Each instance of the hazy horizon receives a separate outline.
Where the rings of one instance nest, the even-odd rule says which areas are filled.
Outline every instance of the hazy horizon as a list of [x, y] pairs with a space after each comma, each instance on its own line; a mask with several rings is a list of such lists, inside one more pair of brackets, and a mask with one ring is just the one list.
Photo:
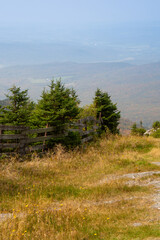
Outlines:
[[61, 31], [57, 33], [55, 29], [51, 29], [49, 25], [45, 28], [38, 28], [34, 27], [22, 28], [18, 26], [13, 28], [4, 28], [0, 27], [1, 38], [0, 39], [0, 66], [38, 64], [58, 62], [113, 62], [117, 62], [121, 61], [133, 64], [142, 64], [160, 61], [160, 23], [155, 23], [134, 25], [126, 24], [118, 24], [111, 27], [105, 25], [91, 26], [86, 26], [83, 28], [72, 29], [69, 31]]
[[45, 2], [41, 0], [27, 1], [26, 2], [18, 0], [13, 1], [12, 0], [1, 1], [0, 16], [0, 66], [31, 64], [37, 64], [53, 62], [63, 62], [67, 61], [78, 62], [109, 62], [124, 61], [136, 64], [155, 62], [160, 60], [160, 17], [159, 12], [160, 2], [157, 0], [106, 0], [84, 0], [79, 1], [71, 0], [61, 0], [61, 3], [57, 0], [46, 0]]
[[[109, 92], [115, 101], [118, 102], [120, 109], [124, 115], [136, 119], [143, 115], [148, 123], [153, 115], [157, 118], [159, 110], [160, 52], [160, 13], [159, 15], [160, 4], [160, 0], [99, 0], [83, 0], [79, 1], [71, 0], [48, 0], [44, 1], [40, 0], [16, 1], [7, 0], [1, 1], [0, 14], [0, 84], [1, 90], [0, 95], [0, 99], [4, 98], [4, 94], [11, 85], [15, 83], [24, 88], [32, 90], [31, 95], [37, 98], [40, 94], [43, 87], [47, 85], [49, 80], [53, 77], [61, 77], [65, 84], [75, 87], [78, 92], [81, 96], [81, 100], [85, 103], [91, 102], [93, 94], [96, 88], [100, 86], [103, 90]], [[88, 68], [87, 63], [103, 63], [98, 66], [91, 64], [92, 68]], [[86, 63], [86, 65], [77, 64], [65, 64], [59, 65], [54, 63]], [[116, 63], [113, 68], [106, 64], [102, 64], [110, 62]], [[154, 112], [150, 115], [151, 108]], [[127, 64], [130, 64], [129, 70]], [[144, 64], [150, 64], [146, 67]]]

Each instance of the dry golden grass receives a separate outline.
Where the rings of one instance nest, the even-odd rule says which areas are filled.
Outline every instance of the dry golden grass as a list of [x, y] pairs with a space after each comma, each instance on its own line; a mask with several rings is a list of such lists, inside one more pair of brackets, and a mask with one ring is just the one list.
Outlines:
[[[0, 213], [12, 213], [11, 217], [3, 221], [0, 217], [0, 240], [16, 240], [27, 239], [35, 240], [39, 239], [56, 240], [64, 240], [68, 239], [83, 240], [103, 240], [107, 239], [112, 240], [136, 240], [160, 238], [158, 210], [151, 208], [153, 201], [152, 195], [155, 190], [150, 186], [140, 186], [136, 185], [130, 186], [127, 183], [127, 179], [115, 179], [115, 176], [133, 172], [138, 172], [160, 170], [160, 167], [152, 164], [152, 161], [156, 161], [160, 155], [160, 141], [152, 138], [128, 137], [111, 136], [109, 139], [104, 138], [94, 143], [92, 143], [85, 149], [77, 149], [73, 151], [66, 152], [62, 146], [57, 146], [54, 153], [49, 152], [42, 158], [35, 154], [29, 159], [19, 163], [15, 157], [9, 160], [5, 159], [1, 159], [0, 178]], [[105, 178], [106, 180], [103, 185], [98, 183]], [[133, 225], [138, 222], [138, 226]]]

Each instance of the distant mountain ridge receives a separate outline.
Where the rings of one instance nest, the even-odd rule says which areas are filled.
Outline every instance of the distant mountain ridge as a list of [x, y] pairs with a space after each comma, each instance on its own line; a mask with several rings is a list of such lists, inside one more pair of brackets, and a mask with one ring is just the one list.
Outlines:
[[97, 86], [98, 87], [103, 90], [108, 92], [111, 96], [113, 102], [117, 102], [118, 107], [121, 111], [123, 117], [129, 119], [134, 122], [138, 122], [141, 120], [147, 125], [151, 125], [153, 121], [160, 120], [160, 62], [141, 65], [133, 65], [121, 62], [115, 63], [109, 63], [105, 62], [99, 63], [83, 63], [66, 62], [62, 63], [55, 63], [35, 65], [17, 66], [0, 68], [0, 98], [4, 100], [4, 93], [14, 84], [18, 85], [25, 89], [29, 89], [29, 93], [32, 98], [36, 99], [40, 96], [42, 89], [48, 85], [53, 77], [57, 78], [61, 77], [66, 86], [73, 87], [75, 88], [79, 96], [82, 105], [91, 103]]

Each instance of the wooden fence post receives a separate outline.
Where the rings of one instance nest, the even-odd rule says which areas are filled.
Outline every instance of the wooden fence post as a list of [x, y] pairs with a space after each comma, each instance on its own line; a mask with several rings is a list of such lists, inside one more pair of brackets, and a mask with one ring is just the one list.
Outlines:
[[[46, 143], [45, 139], [43, 142], [43, 147], [42, 152], [44, 152]], [[44, 136], [47, 137], [47, 131], [45, 131]], [[48, 128], [48, 124], [47, 122], [46, 128]]]
[[80, 135], [82, 136], [83, 134], [83, 126], [81, 118], [79, 121], [78, 119], [79, 127], [78, 125]]
[[25, 127], [27, 128], [21, 132], [21, 135], [24, 137], [20, 139], [19, 150], [20, 155], [22, 155], [26, 154], [26, 149], [28, 145], [28, 140], [27, 142], [28, 138], [28, 135], [27, 137], [26, 130], [29, 128]]
[[87, 131], [87, 119], [84, 123], [84, 130]]

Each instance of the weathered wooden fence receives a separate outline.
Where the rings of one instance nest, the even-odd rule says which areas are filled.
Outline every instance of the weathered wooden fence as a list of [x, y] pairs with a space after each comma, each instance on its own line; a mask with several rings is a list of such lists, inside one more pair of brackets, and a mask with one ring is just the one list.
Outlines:
[[100, 128], [101, 122], [100, 120], [97, 120], [93, 117], [86, 117], [88, 118], [81, 119], [76, 122], [77, 123], [72, 123], [64, 128], [63, 131], [57, 134], [56, 132], [56, 128], [54, 127], [43, 128], [37, 129], [30, 129], [29, 127], [21, 126], [16, 126], [0, 125], [0, 154], [5, 153], [17, 152], [21, 154], [25, 154], [25, 153], [34, 151], [43, 150], [47, 149], [47, 141], [52, 139], [63, 138], [63, 137], [68, 135], [69, 132], [78, 132], [81, 138], [81, 142], [84, 143], [92, 140], [94, 135], [97, 134], [98, 129]]

